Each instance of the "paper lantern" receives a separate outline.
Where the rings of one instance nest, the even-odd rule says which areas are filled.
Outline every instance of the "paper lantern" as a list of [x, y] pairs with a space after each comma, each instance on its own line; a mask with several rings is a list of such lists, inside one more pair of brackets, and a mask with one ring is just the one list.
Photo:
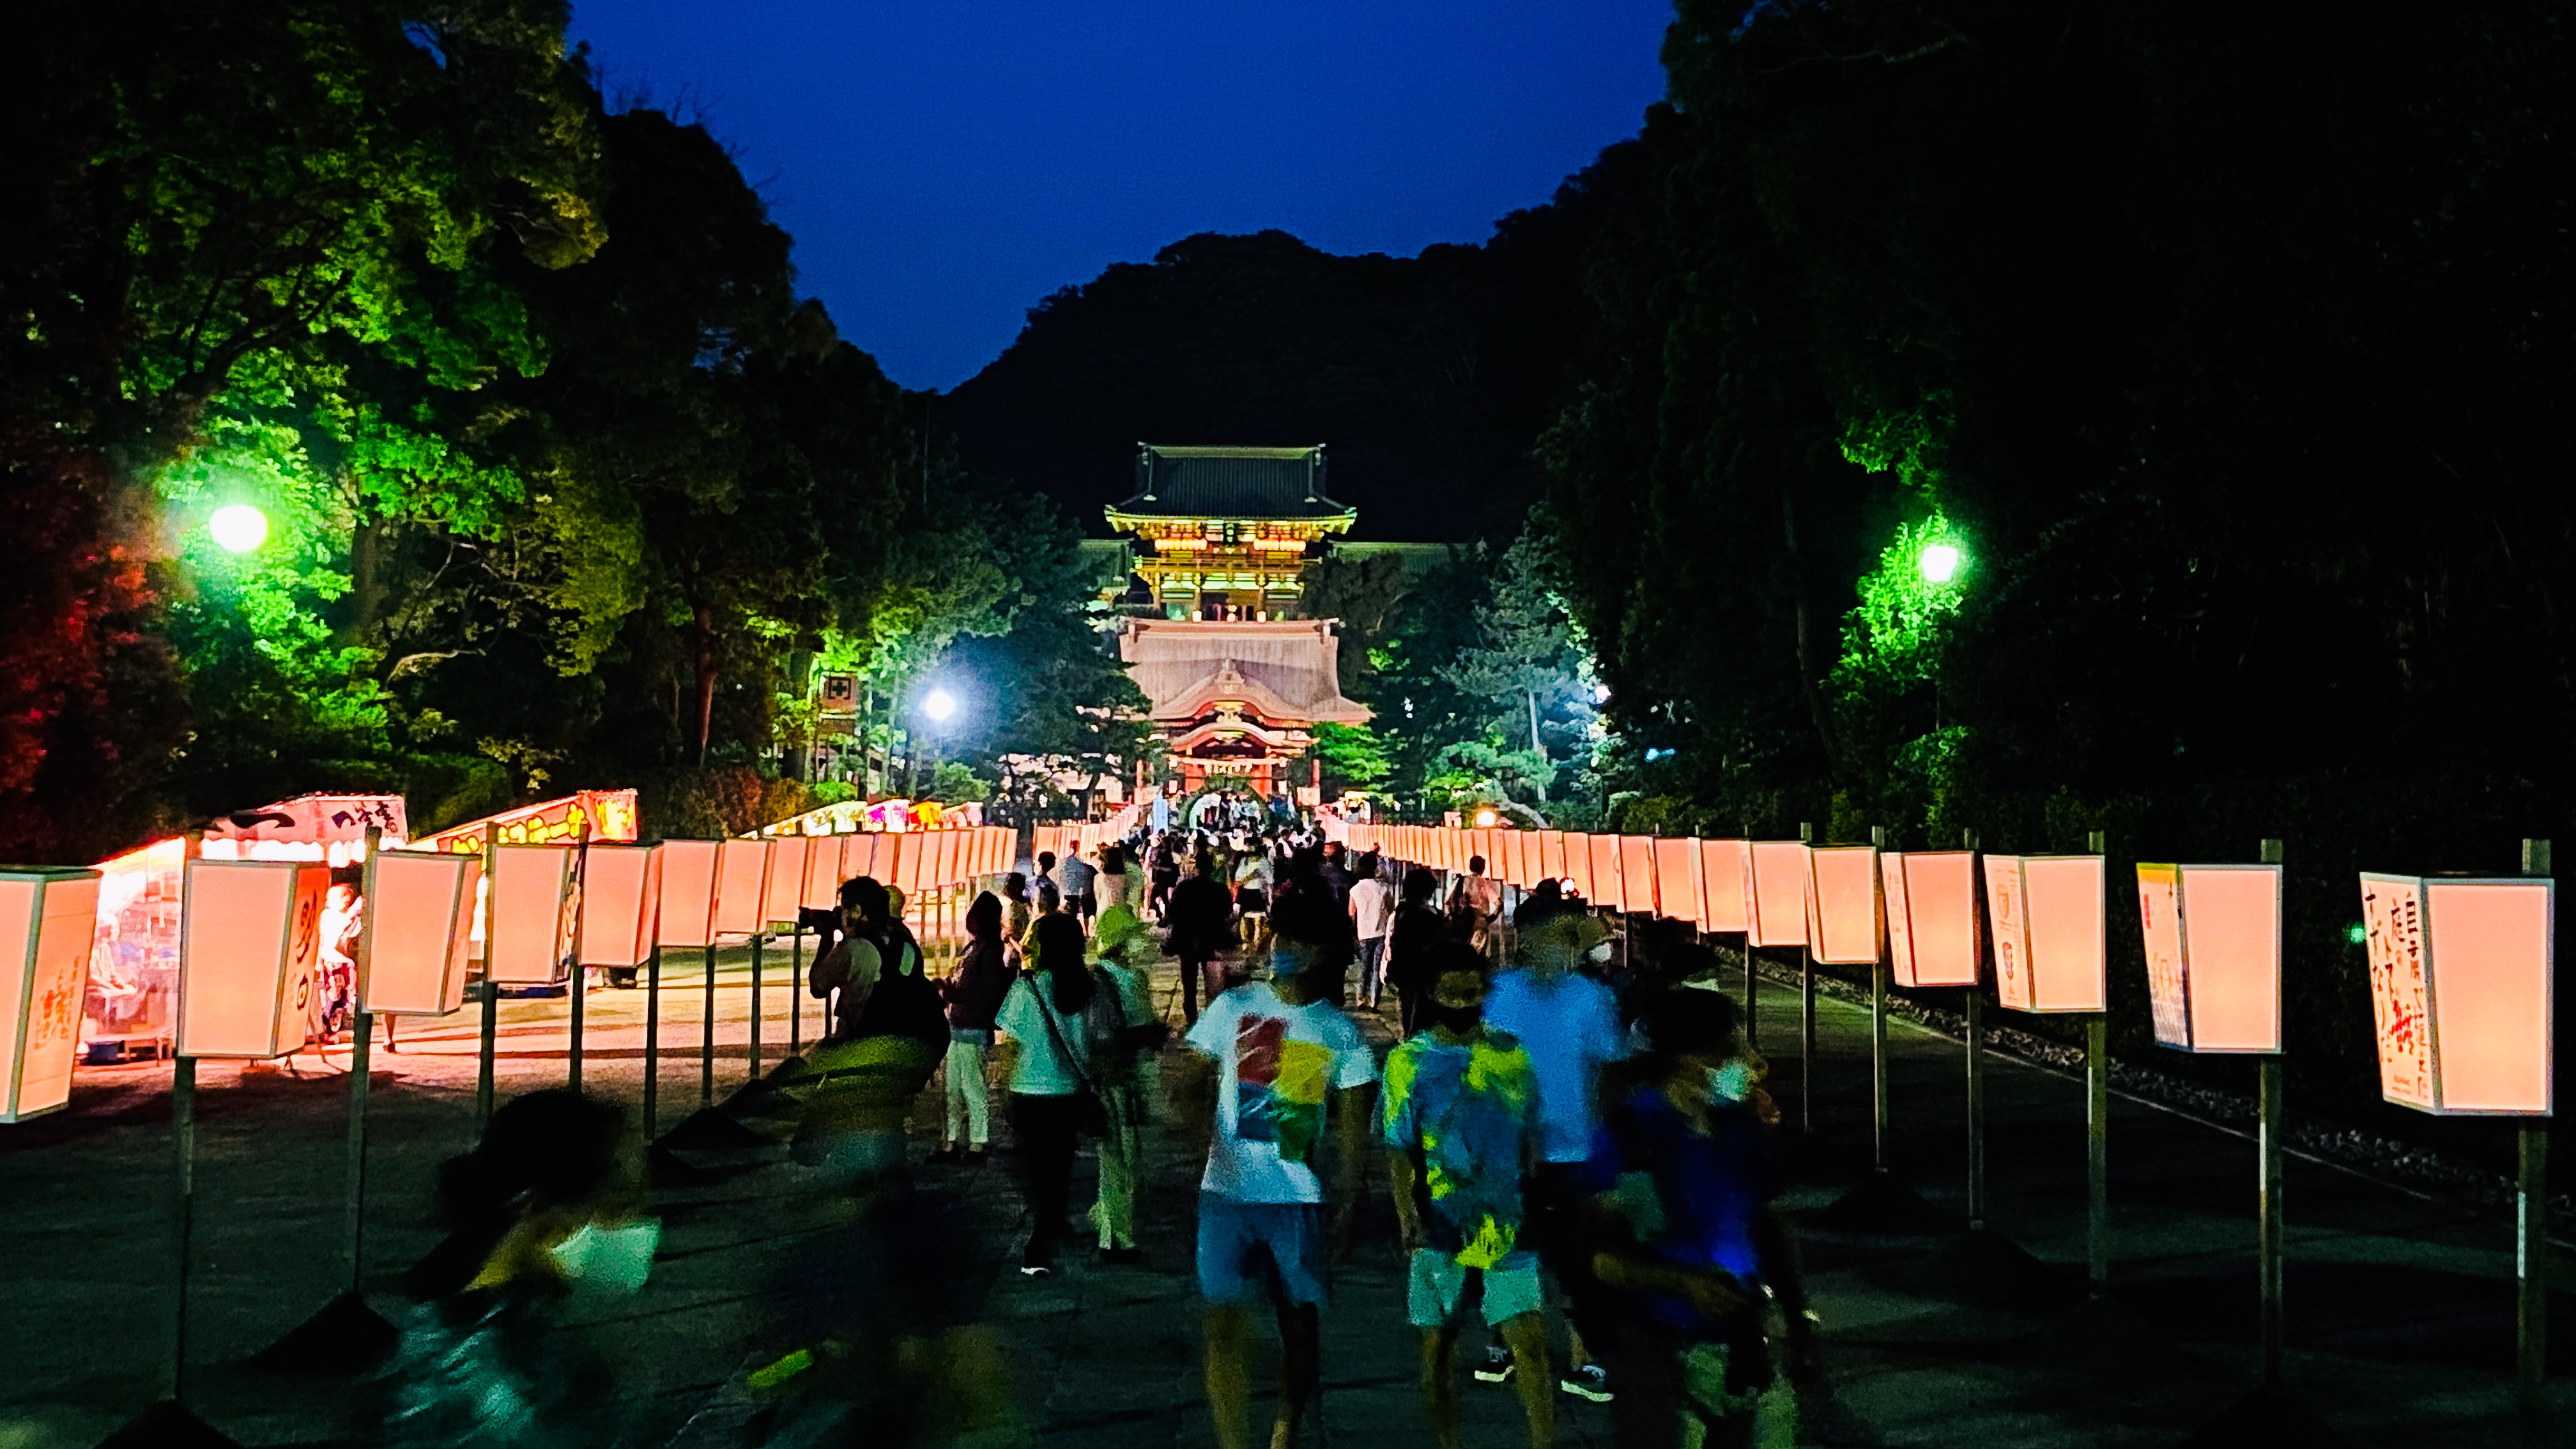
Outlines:
[[735, 838], [719, 841], [715, 917], [717, 935], [750, 937], [761, 933], [766, 923], [768, 852], [766, 841]]
[[654, 946], [661, 897], [662, 849], [659, 845], [593, 844], [588, 849], [580, 895], [580, 965], [626, 969], [642, 964], [650, 957]]
[[1540, 880], [1562, 880], [1565, 875], [1566, 850], [1564, 831], [1547, 830], [1539, 832], [1536, 844], [1537, 874]]
[[1750, 841], [1748, 910], [1752, 920], [1749, 944], [1762, 947], [1808, 945], [1806, 911], [1808, 845], [1797, 841]]
[[1806, 899], [1807, 934], [1815, 960], [1822, 964], [1874, 965], [1879, 961], [1882, 924], [1878, 895], [1879, 871], [1875, 846], [1828, 846], [1809, 849]]
[[564, 982], [572, 927], [579, 904], [575, 880], [576, 847], [557, 844], [495, 845], [491, 886], [487, 896], [487, 929], [491, 934], [488, 976], [500, 985], [549, 985]]
[[667, 840], [661, 843], [658, 919], [658, 943], [665, 947], [704, 948], [716, 941], [715, 908], [721, 842], [711, 840]]
[[1984, 858], [1988, 906], [1994, 934], [1998, 999], [2005, 1007], [2028, 1012], [2099, 1012], [2107, 1009], [2105, 871], [2103, 856], [1988, 856]]
[[1620, 866], [1625, 908], [1630, 911], [1651, 914], [1671, 914], [1664, 910], [1657, 887], [1656, 839], [1648, 836], [1621, 836], [1620, 841]]
[[1977, 906], [1976, 853], [1971, 851], [1885, 853], [1879, 859], [1892, 980], [1901, 987], [1975, 986], [1981, 980], [1982, 932]]
[[1508, 883], [1524, 891], [1533, 887], [1538, 882], [1536, 832], [1528, 830], [1515, 830], [1506, 833], [1506, 860], [1509, 873]]
[[187, 862], [183, 902], [177, 1052], [190, 1057], [268, 1059], [300, 1049], [312, 1030], [319, 943], [319, 918], [329, 882], [329, 870], [318, 864], [276, 861], [194, 859]]
[[0, 949], [9, 953], [8, 968], [0, 971], [0, 1024], [9, 1030], [0, 1044], [0, 1122], [15, 1122], [65, 1107], [77, 1053], [84, 992], [96, 933], [102, 876], [93, 869], [0, 867]]
[[958, 867], [958, 848], [963, 835], [959, 831], [945, 830], [938, 834], [936, 847], [932, 858], [932, 875], [924, 884], [935, 888], [953, 885], [962, 877]]
[[2140, 863], [2136, 875], [2153, 1028], [2159, 1044], [2202, 1053], [2276, 1053], [2282, 1045], [2282, 876], [2278, 865], [2184, 865]]
[[1627, 909], [1621, 869], [1621, 849], [1619, 837], [1611, 835], [1589, 835], [1586, 840], [1591, 872], [1591, 890], [1586, 898], [1593, 904], [1619, 910]]
[[800, 907], [811, 909], [829, 908], [836, 903], [838, 885], [842, 877], [839, 873], [849, 835], [824, 835], [810, 840], [800, 900]]
[[[891, 877], [882, 877], [889, 886], [910, 896], [919, 892], [927, 863], [926, 836], [907, 832], [888, 836], [881, 845], [879, 859], [880, 870], [886, 866], [886, 850], [894, 851]], [[1069, 840], [1067, 860], [1078, 858], [1078, 841]]]
[[1593, 898], [1591, 837], [1581, 832], [1564, 832], [1563, 851], [1560, 869], [1566, 894], [1589, 901]]
[[459, 1010], [474, 964], [473, 935], [483, 873], [479, 855], [379, 850], [368, 865], [357, 988], [360, 1008], [370, 1012], [422, 1016], [444, 1015]]
[[2389, 1101], [2444, 1115], [2548, 1115], [2553, 1109], [2552, 973], [2554, 969], [2554, 881], [2544, 878], [2412, 878], [2364, 873], [2360, 879], [2383, 1093]]
[[1475, 833], [1475, 853], [1486, 862], [1484, 873], [1489, 876], [1500, 876], [1504, 847], [1503, 838], [1508, 832], [1499, 826], [1479, 828]]
[[833, 905], [838, 906], [837, 886], [871, 874], [878, 836], [874, 833], [853, 833], [842, 838]]
[[806, 872], [813, 844], [803, 836], [778, 836], [767, 839], [769, 854], [763, 910], [764, 922], [794, 923], [803, 900]]
[[1670, 918], [1702, 925], [1705, 912], [1700, 877], [1700, 842], [1686, 838], [1660, 838], [1654, 841], [1654, 875], [1660, 912]]
[[1751, 916], [1751, 846], [1749, 840], [1699, 840], [1703, 928], [1710, 932], [1749, 933]]

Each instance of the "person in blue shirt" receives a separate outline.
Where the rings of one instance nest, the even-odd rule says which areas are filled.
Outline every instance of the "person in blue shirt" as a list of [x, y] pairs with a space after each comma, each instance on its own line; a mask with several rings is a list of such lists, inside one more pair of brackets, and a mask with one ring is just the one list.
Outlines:
[[[1611, 1401], [1612, 1382], [1587, 1345], [1602, 1333], [1602, 1294], [1591, 1273], [1579, 1230], [1586, 1198], [1580, 1178], [1600, 1122], [1599, 1086], [1604, 1068], [1628, 1054], [1628, 1036], [1611, 989], [1584, 971], [1609, 950], [1609, 931], [1589, 914], [1560, 912], [1527, 924], [1522, 934], [1523, 965], [1496, 976], [1482, 1014], [1488, 1024], [1519, 1039], [1533, 1063], [1540, 1090], [1543, 1142], [1530, 1182], [1532, 1241], [1568, 1305], [1568, 1355], [1560, 1391], [1595, 1402]], [[1475, 1374], [1482, 1382], [1507, 1383], [1518, 1370], [1506, 1344], [1492, 1344]]]
[[1754, 1442], [1756, 1404], [1774, 1376], [1766, 1329], [1766, 1293], [1785, 1314], [1789, 1373], [1802, 1383], [1818, 1371], [1815, 1328], [1786, 1229], [1771, 1206], [1774, 1188], [1769, 1131], [1753, 1105], [1757, 1070], [1742, 1038], [1737, 1004], [1722, 993], [1693, 989], [1664, 993], [1644, 1021], [1649, 1054], [1642, 1084], [1608, 1107], [1586, 1168], [1596, 1276], [1616, 1297], [1616, 1327], [1605, 1353], [1620, 1388], [1615, 1412], [1622, 1449], [1676, 1449], [1687, 1442], [1717, 1449]]

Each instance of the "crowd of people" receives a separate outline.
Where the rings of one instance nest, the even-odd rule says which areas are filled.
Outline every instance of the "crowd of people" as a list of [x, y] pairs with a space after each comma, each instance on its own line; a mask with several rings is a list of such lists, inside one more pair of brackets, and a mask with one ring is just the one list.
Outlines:
[[[1440, 1449], [1460, 1444], [1460, 1338], [1474, 1378], [1515, 1388], [1533, 1447], [1554, 1443], [1560, 1394], [1610, 1404], [1623, 1445], [1750, 1445], [1777, 1377], [1812, 1373], [1816, 1343], [1790, 1241], [1770, 1206], [1776, 1107], [1705, 947], [1643, 936], [1614, 956], [1614, 924], [1551, 884], [1510, 896], [1477, 862], [1452, 878], [1358, 854], [1297, 827], [1228, 819], [1226, 829], [1151, 832], [1012, 875], [970, 903], [954, 968], [935, 974], [885, 885], [861, 878], [841, 888], [840, 939], [816, 962], [809, 988], [832, 1006], [792, 1153], [852, 1204], [850, 1228], [798, 1272], [796, 1350], [761, 1372], [832, 1404], [836, 1425], [1003, 1423], [975, 1286], [958, 1281], [957, 1213], [912, 1170], [906, 1121], [935, 1076], [945, 1076], [937, 1165], [976, 1169], [995, 1152], [990, 1091], [998, 1083], [1030, 1229], [1017, 1270], [1030, 1279], [1056, 1274], [1081, 1237], [1111, 1266], [1145, 1261], [1138, 1216], [1146, 1143], [1161, 1118], [1205, 1147], [1192, 1252], [1203, 1311], [1205, 1382], [1219, 1449], [1251, 1449], [1252, 1330], [1268, 1309], [1281, 1349], [1272, 1449], [1296, 1443], [1321, 1383], [1321, 1316], [1381, 1162], [1407, 1271], [1402, 1313], [1419, 1338], [1423, 1412]], [[574, 1180], [535, 1182], [489, 1223], [490, 1263], [433, 1313], [407, 1355], [455, 1351], [458, 1334], [501, 1330], [594, 1270], [566, 1263], [631, 1259], [632, 1177], [602, 1148]], [[597, 1137], [604, 1118], [529, 1097], [502, 1112], [478, 1160], [507, 1153], [505, 1126], [547, 1111]], [[849, 1344], [900, 1342], [900, 1373], [853, 1376]], [[1073, 1172], [1086, 1140], [1097, 1154], [1096, 1197], [1077, 1223]], [[434, 1393], [416, 1384], [398, 1424], [445, 1427]], [[1155, 971], [1168, 960], [1175, 980], [1159, 999]]]

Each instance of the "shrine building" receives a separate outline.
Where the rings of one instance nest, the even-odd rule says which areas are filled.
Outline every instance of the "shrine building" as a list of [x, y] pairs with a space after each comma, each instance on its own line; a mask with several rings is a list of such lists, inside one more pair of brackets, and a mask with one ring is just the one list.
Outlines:
[[1106, 510], [1111, 528], [1132, 538], [1132, 573], [1159, 612], [1121, 620], [1119, 646], [1186, 790], [1242, 787], [1267, 795], [1313, 785], [1313, 765], [1291, 776], [1287, 766], [1309, 753], [1317, 723], [1365, 723], [1371, 711], [1339, 693], [1336, 621], [1297, 618], [1300, 573], [1356, 521], [1356, 510], [1326, 495], [1324, 447], [1182, 447], [1139, 444], [1136, 494]]

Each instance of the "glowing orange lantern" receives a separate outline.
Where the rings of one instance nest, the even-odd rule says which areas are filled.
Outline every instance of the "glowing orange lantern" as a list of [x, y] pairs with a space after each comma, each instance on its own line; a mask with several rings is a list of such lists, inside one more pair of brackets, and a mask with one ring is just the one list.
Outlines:
[[1751, 853], [1749, 840], [1698, 840], [1703, 929], [1714, 932], [1741, 933], [1750, 931]]
[[2282, 877], [2279, 865], [2184, 865], [2140, 863], [2136, 871], [2153, 1028], [2159, 1044], [2202, 1053], [2276, 1053], [2282, 1048]]
[[716, 939], [715, 908], [720, 842], [709, 840], [667, 840], [662, 843], [657, 935], [662, 946], [700, 948], [713, 945]]
[[1998, 999], [2007, 1008], [2029, 1012], [2100, 1012], [2106, 1010], [2106, 877], [2103, 856], [1988, 856], [1984, 858], [1987, 896], [1994, 934]]
[[1749, 915], [1751, 919], [1750, 944], [1758, 947], [1801, 946], [1808, 944], [1805, 904], [1807, 889], [1807, 845], [1798, 841], [1755, 841], [1749, 843]]
[[1977, 907], [1976, 854], [1970, 850], [1882, 854], [1881, 873], [1892, 980], [1901, 987], [1977, 986], [1982, 976], [1982, 933]]
[[765, 924], [769, 854], [766, 840], [737, 838], [719, 841], [715, 925], [717, 934], [749, 937], [761, 933]]
[[1657, 886], [1655, 839], [1647, 836], [1621, 836], [1619, 840], [1620, 871], [1624, 908], [1630, 911], [1652, 914], [1661, 910]]
[[319, 918], [329, 881], [328, 869], [318, 864], [281, 861], [191, 859], [187, 862], [182, 917], [177, 1052], [190, 1057], [267, 1059], [298, 1050], [310, 1036], [319, 946]]
[[473, 964], [474, 918], [484, 876], [479, 855], [380, 850], [368, 861], [357, 989], [360, 1008], [369, 1012], [427, 1016], [446, 1015], [459, 1009]]
[[1807, 935], [1816, 961], [1826, 964], [1877, 964], [1882, 925], [1878, 895], [1878, 853], [1874, 846], [1811, 847], [1806, 894]]
[[15, 1122], [65, 1107], [77, 1051], [84, 990], [96, 932], [101, 875], [94, 869], [13, 867], [0, 869], [0, 949], [9, 952], [8, 966], [0, 971], [0, 1022], [9, 1032], [0, 1043], [0, 1122]]
[[2360, 879], [2383, 1093], [2392, 1102], [2443, 1115], [2548, 1115], [2553, 1107], [2552, 976], [2554, 968], [2554, 881], [2544, 878], [2415, 878], [2364, 873]]
[[1563, 831], [1548, 830], [1537, 833], [1538, 877], [1543, 880], [1553, 879], [1562, 880], [1566, 873], [1566, 837]]
[[1665, 838], [1654, 841], [1656, 895], [1662, 913], [1677, 920], [1685, 920], [1704, 925], [1705, 907], [1700, 876], [1700, 841], [1684, 838]]
[[557, 844], [501, 844], [494, 847], [491, 885], [487, 895], [487, 931], [491, 932], [488, 978], [501, 985], [551, 985], [565, 981], [571, 931], [578, 905], [574, 847]]
[[1625, 892], [1621, 869], [1620, 839], [1612, 835], [1590, 835], [1585, 838], [1589, 856], [1591, 889], [1586, 898], [1595, 905], [1625, 910]]
[[811, 839], [800, 900], [801, 907], [809, 909], [824, 909], [836, 904], [841, 860], [845, 853], [848, 836], [825, 835]]
[[811, 843], [805, 836], [782, 836], [768, 837], [767, 844], [770, 854], [766, 879], [763, 918], [765, 922], [794, 922], [801, 906]]
[[644, 964], [654, 948], [662, 890], [663, 855], [661, 845], [593, 844], [588, 850], [581, 890], [580, 966], [626, 968]]

